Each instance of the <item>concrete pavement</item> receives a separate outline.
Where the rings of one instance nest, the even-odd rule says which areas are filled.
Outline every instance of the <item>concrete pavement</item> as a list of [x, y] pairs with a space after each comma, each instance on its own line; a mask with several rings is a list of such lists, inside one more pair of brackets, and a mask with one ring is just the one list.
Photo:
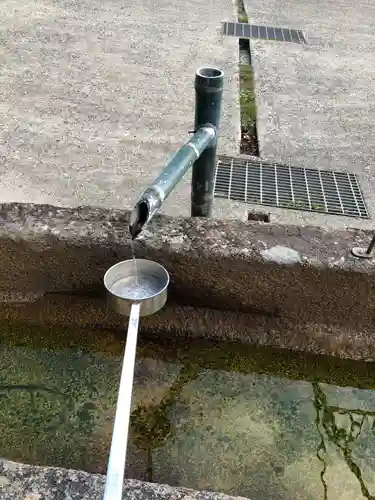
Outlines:
[[[375, 3], [369, 0], [352, 3], [347, 0], [327, 0], [323, 2], [311, 2], [307, 0], [287, 0], [281, 3], [276, 0], [244, 0], [250, 23], [299, 29], [305, 30], [309, 39], [309, 45], [251, 40], [252, 62], [255, 73], [258, 119], [257, 126], [262, 157], [294, 165], [356, 172], [360, 177], [360, 181], [371, 216], [375, 214], [375, 184], [373, 165], [375, 158], [375, 66], [374, 62], [375, 30]], [[299, 211], [271, 209], [273, 220], [337, 227], [347, 226], [364, 227], [373, 227], [373, 222], [341, 217], [317, 215]]]
[[[47, 0], [27, 1], [20, 6], [15, 0], [5, 0], [2, 4], [3, 17], [0, 28], [0, 201], [47, 203], [65, 206], [90, 205], [111, 208], [130, 208], [139, 194], [186, 138], [193, 122], [194, 102], [193, 80], [196, 69], [204, 64], [224, 68], [226, 77], [219, 153], [238, 155], [240, 130], [238, 100], [238, 39], [220, 35], [220, 21], [236, 19], [234, 7], [228, 0], [184, 3], [147, 0], [121, 5], [114, 0], [72, 2], [63, 0], [53, 3]], [[307, 46], [256, 40], [251, 41], [258, 110], [258, 134], [262, 158], [303, 166], [348, 170], [358, 173], [371, 216], [375, 207], [375, 182], [372, 174], [375, 140], [372, 130], [375, 119], [375, 65], [371, 63], [375, 41], [375, 6], [364, 0], [352, 6], [347, 0], [331, 1], [316, 5], [306, 1], [288, 0], [281, 5], [274, 0], [244, 0], [251, 23], [303, 29], [311, 42]], [[243, 218], [251, 208], [271, 213], [273, 221], [336, 227], [372, 227], [372, 221], [308, 213], [300, 211], [252, 206], [216, 198], [214, 216]], [[163, 207], [168, 214], [188, 215], [190, 206], [190, 179], [188, 175]]]
[[[194, 118], [194, 77], [196, 69], [205, 65], [216, 66], [224, 70], [226, 76], [220, 152], [236, 154], [240, 135], [237, 68], [238, 52], [237, 40], [220, 35], [220, 22], [224, 19], [233, 20], [234, 8], [229, 0], [179, 2], [175, 0], [141, 1], [91, 0], [73, 1], [27, 0], [21, 4], [14, 0], [3, 0], [0, 30], [0, 202], [18, 201], [70, 206], [86, 204], [111, 208], [130, 208], [142, 190], [157, 173], [174, 151], [186, 140]], [[166, 211], [173, 214], [188, 214], [190, 209], [190, 185], [188, 176], [166, 204]]]

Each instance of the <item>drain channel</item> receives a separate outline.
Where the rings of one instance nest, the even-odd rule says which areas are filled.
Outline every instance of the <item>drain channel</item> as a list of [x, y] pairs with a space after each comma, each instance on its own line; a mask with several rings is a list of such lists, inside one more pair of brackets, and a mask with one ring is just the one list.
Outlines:
[[322, 213], [368, 219], [369, 215], [359, 184], [357, 177], [354, 173], [315, 169], [252, 161], [240, 158], [220, 156], [217, 161], [214, 196], [248, 203]]
[[254, 82], [254, 77], [251, 65], [251, 57], [249, 40], [245, 39], [239, 39], [239, 58], [240, 62], [239, 67], [240, 101], [241, 125], [241, 136], [240, 153], [253, 156], [259, 156], [259, 149], [256, 124], [257, 115]]

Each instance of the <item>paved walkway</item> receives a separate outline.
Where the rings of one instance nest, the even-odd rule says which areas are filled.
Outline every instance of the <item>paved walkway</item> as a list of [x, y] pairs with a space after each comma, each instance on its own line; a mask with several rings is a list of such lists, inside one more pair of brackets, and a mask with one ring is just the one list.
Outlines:
[[[236, 73], [238, 54], [237, 40], [220, 35], [220, 23], [223, 19], [232, 20], [234, 15], [232, 2], [225, 0], [191, 0], [184, 2], [173, 0], [116, 1], [112, 0], [24, 0], [4, 0], [1, 5], [0, 42], [0, 201], [38, 202], [73, 206], [83, 204], [121, 208], [130, 208], [148, 181], [156, 175], [167, 159], [186, 139], [194, 118], [194, 77], [196, 69], [205, 65], [217, 66], [225, 71], [226, 85], [220, 147], [222, 152], [236, 153], [240, 130]], [[167, 211], [173, 214], [189, 214], [190, 189], [188, 178], [168, 202]]]
[[[308, 0], [245, 0], [250, 23], [304, 29], [310, 40], [309, 46], [287, 43], [252, 40], [251, 45], [258, 109], [258, 132], [262, 157], [297, 165], [352, 171], [359, 175], [361, 184], [371, 215], [375, 216], [375, 183], [374, 179], [375, 139], [375, 4], [372, 0], [353, 2], [346, 0], [326, 0], [322, 2], [312, 2]], [[287, 210], [273, 210], [273, 220], [335, 226], [371, 226], [372, 222], [342, 217], [325, 216]]]

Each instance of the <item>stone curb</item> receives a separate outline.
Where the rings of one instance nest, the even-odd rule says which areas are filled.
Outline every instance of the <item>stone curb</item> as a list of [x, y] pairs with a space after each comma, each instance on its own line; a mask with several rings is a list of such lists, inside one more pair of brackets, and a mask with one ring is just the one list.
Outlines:
[[[85, 472], [48, 467], [40, 467], [0, 460], [0, 498], [5, 500], [103, 500], [105, 477], [101, 475], [91, 474]], [[184, 488], [176, 488], [165, 485], [141, 482], [136, 480], [124, 480], [123, 499], [130, 500], [239, 500], [247, 500], [242, 497], [234, 497], [212, 492], [196, 491]]]

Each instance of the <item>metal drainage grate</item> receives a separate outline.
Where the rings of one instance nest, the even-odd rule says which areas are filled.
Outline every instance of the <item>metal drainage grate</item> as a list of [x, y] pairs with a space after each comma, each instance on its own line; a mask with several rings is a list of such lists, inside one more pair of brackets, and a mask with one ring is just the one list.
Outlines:
[[352, 217], [369, 218], [366, 206], [356, 175], [352, 173], [296, 167], [284, 165], [249, 161], [242, 159], [221, 156], [218, 160], [215, 181], [215, 196], [248, 203], [325, 213]]
[[307, 44], [306, 38], [303, 32], [300, 30], [285, 28], [281, 28], [265, 26], [252, 25], [245, 23], [222, 22], [222, 33], [225, 35], [233, 36], [241, 38], [250, 38], [270, 40], [288, 42], [292, 42], [302, 44]]

